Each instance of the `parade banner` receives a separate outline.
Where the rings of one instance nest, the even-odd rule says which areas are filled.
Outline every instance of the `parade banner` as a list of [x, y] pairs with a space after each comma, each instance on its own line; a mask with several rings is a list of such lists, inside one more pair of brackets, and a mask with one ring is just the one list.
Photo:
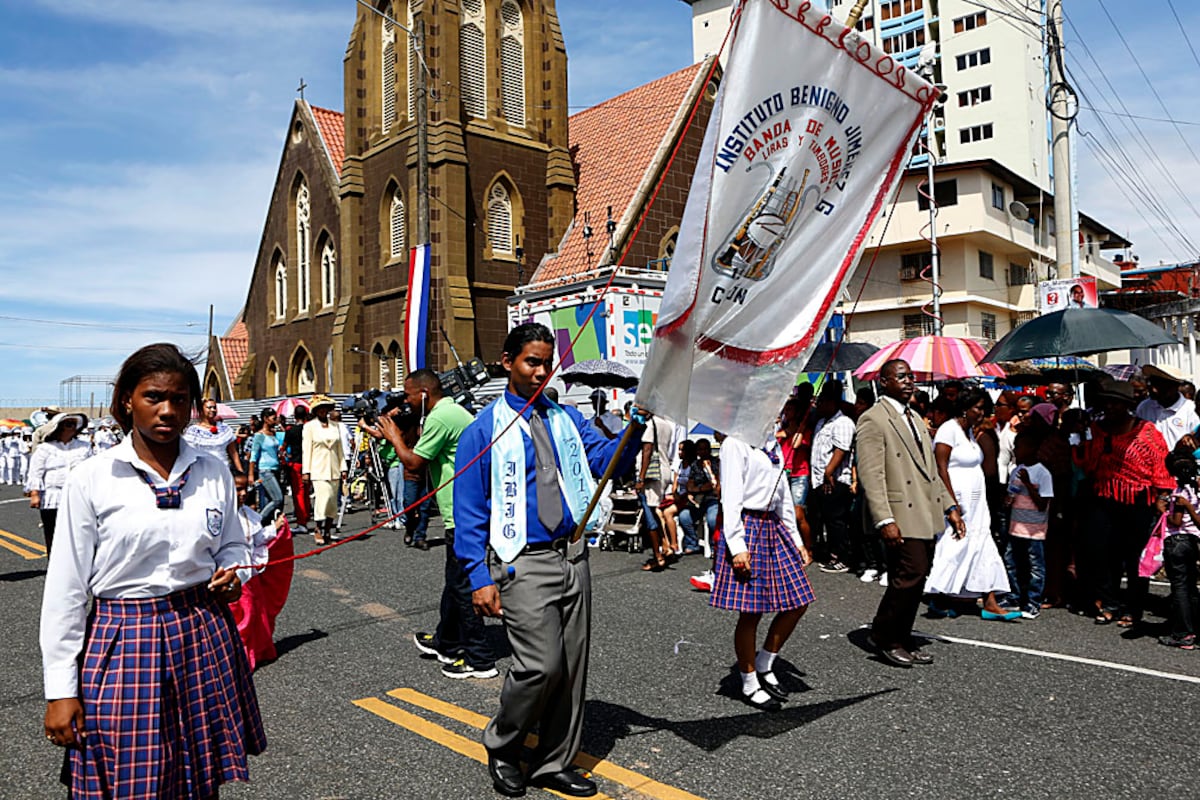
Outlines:
[[869, 230], [896, 188], [923, 120], [937, 96], [936, 89], [806, 0], [747, 0], [742, 9], [689, 194], [647, 364], [636, 400], [641, 406], [680, 423], [693, 419], [754, 444], [770, 437], [775, 417], [827, 322], [858, 261]]
[[[407, 295], [407, 309], [404, 334], [406, 367], [409, 372], [419, 369], [425, 368], [427, 359], [429, 306], [430, 298], [430, 245], [422, 244], [411, 249]], [[402, 384], [404, 376], [396, 376], [397, 384]]]

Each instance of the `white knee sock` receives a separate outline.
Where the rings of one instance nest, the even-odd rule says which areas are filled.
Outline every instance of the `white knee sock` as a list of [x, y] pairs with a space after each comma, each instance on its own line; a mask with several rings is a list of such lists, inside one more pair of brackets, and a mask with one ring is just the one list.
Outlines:
[[755, 666], [757, 671], [765, 676], [769, 683], [777, 683], [772, 672], [773, 664], [778, 654], [763, 649], [758, 651], [755, 661]]
[[757, 674], [755, 671], [741, 673], [743, 693], [747, 695], [752, 695], [761, 689]]

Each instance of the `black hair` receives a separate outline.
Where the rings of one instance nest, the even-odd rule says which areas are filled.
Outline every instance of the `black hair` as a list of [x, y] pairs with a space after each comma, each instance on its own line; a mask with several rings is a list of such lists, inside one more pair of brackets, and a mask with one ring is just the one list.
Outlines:
[[907, 365], [907, 361], [903, 359], [890, 359], [881, 366], [879, 373], [879, 379], [881, 380], [885, 377], [894, 372], [897, 366], [901, 364]]
[[800, 403], [805, 403], [810, 402], [814, 395], [815, 388], [812, 383], [805, 382], [796, 386], [794, 397], [789, 400], [789, 402], [794, 401]]
[[956, 416], [962, 416], [968, 410], [979, 404], [981, 401], [985, 401], [985, 415], [990, 415], [993, 407], [990, 397], [984, 389], [976, 387], [972, 387], [961, 392], [956, 400]]
[[928, 410], [939, 413], [948, 419], [957, 416], [958, 404], [941, 394], [928, 406]]
[[305, 422], [311, 418], [309, 409], [302, 406], [297, 406], [292, 413], [295, 421], [300, 423]]
[[876, 401], [876, 395], [874, 389], [868, 385], [857, 390], [855, 397], [856, 402], [861, 402], [872, 406]]
[[508, 355], [510, 359], [517, 359], [527, 343], [538, 342], [555, 345], [555, 337], [548, 327], [539, 323], [531, 323], [520, 324], [511, 330], [504, 341], [502, 353]]
[[1014, 453], [1017, 447], [1030, 442], [1034, 448], [1040, 447], [1043, 437], [1039, 432], [1029, 429], [1023, 429], [1017, 433], [1014, 439]]
[[259, 420], [264, 420], [270, 416], [274, 416], [278, 417], [278, 413], [274, 407], [268, 406], [263, 408], [258, 416]]
[[841, 380], [832, 379], [825, 382], [818, 397], [818, 402], [825, 400], [831, 400], [839, 403], [843, 398], [844, 392], [844, 385]]
[[685, 462], [693, 461], [696, 459], [697, 449], [697, 443], [689, 439], [685, 439], [680, 444], [682, 450], [681, 455], [681, 460]]
[[1200, 488], [1197, 481], [1197, 463], [1192, 454], [1181, 452], [1170, 452], [1166, 458], [1166, 466], [1171, 475], [1176, 478], [1179, 483], [1190, 486], [1194, 489]]
[[121, 366], [114, 383], [110, 414], [118, 423], [124, 433], [128, 434], [132, 428], [132, 415], [125, 407], [139, 383], [146, 377], [157, 374], [177, 374], [183, 376], [187, 384], [190, 402], [199, 416], [202, 391], [198, 374], [194, 364], [174, 343], [157, 343], [144, 346], [129, 356]]

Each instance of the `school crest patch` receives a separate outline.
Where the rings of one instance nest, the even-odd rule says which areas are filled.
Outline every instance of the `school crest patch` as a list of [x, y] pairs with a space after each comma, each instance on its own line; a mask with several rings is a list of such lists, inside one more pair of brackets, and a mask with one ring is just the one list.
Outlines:
[[207, 529], [209, 534], [215, 536], [219, 535], [222, 529], [223, 519], [223, 512], [221, 509], [211, 508], [207, 510]]

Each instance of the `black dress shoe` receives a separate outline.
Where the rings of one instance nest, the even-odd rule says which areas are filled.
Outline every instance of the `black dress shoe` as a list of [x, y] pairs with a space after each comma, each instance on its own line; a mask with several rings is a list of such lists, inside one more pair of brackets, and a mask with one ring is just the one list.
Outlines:
[[928, 665], [934, 663], [934, 656], [931, 654], [918, 649], [914, 649], [909, 651], [908, 651], [913, 663], [919, 665]]
[[896, 646], [889, 648], [879, 648], [879, 652], [885, 661], [895, 666], [905, 668], [911, 668], [914, 663], [914, 658], [906, 649], [900, 646]]
[[489, 751], [488, 756], [488, 771], [496, 791], [508, 797], [519, 797], [525, 795], [526, 780], [517, 763], [509, 761]]
[[597, 794], [597, 787], [595, 783], [572, 770], [564, 770], [559, 772], [537, 775], [530, 779], [529, 783], [534, 786], [557, 792], [572, 797], [588, 797]]
[[777, 701], [784, 702], [788, 700], [788, 695], [779, 684], [773, 684], [767, 681], [764, 676], [766, 673], [758, 673], [760, 688]]

